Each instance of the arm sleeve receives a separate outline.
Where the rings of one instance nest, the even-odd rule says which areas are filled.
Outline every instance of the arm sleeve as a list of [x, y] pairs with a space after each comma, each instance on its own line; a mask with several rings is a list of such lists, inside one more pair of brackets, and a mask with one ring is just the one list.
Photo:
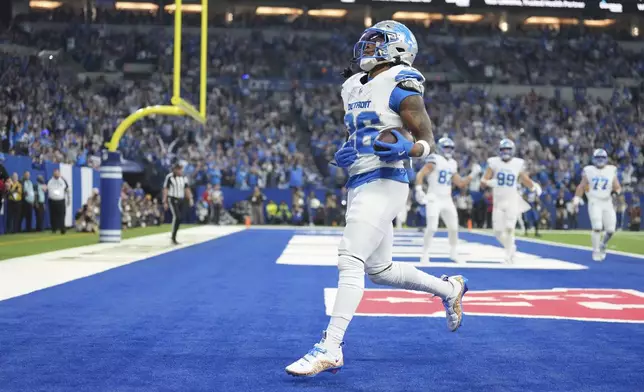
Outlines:
[[163, 187], [165, 188], [169, 188], [170, 186], [170, 175], [167, 175], [164, 180], [164, 182]]
[[410, 96], [417, 95], [421, 95], [421, 93], [417, 91], [409, 90], [404, 89], [399, 86], [396, 86], [391, 93], [389, 101], [389, 105], [390, 109], [396, 113], [400, 114], [400, 105], [404, 99]]

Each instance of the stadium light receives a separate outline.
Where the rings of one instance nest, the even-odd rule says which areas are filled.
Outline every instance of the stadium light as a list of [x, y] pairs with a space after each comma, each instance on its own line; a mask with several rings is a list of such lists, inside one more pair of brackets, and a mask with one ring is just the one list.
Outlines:
[[589, 27], [607, 27], [614, 24], [616, 20], [610, 19], [606, 19], [602, 20], [584, 20], [583, 24]]
[[633, 26], [631, 29], [631, 35], [634, 37], [638, 37], [639, 35], [639, 28], [637, 26]]
[[262, 7], [257, 7], [256, 11], [256, 15], [301, 15], [305, 12], [301, 9], [296, 8], [280, 7], [272, 7], [260, 6]]
[[348, 11], [345, 9], [312, 9], [314, 10], [310, 10], [306, 13], [310, 16], [319, 17], [336, 18], [340, 18], [344, 17], [347, 13]]
[[399, 11], [393, 14], [392, 18], [396, 20], [443, 20], [443, 14], [420, 12], [415, 12]]
[[159, 7], [157, 4], [151, 3], [126, 2], [115, 2], [115, 8], [119, 10], [123, 10], [152, 11], [157, 11]]
[[480, 21], [483, 19], [483, 15], [477, 14], [464, 14], [460, 15], [448, 15], [447, 18], [449, 21], [457, 23], [475, 23]]
[[498, 27], [501, 32], [506, 33], [509, 29], [509, 25], [507, 22], [507, 14], [506, 12], [502, 12], [499, 18], [499, 20]]
[[[186, 4], [181, 6], [182, 7], [182, 11], [188, 13], [199, 13], [203, 10], [201, 4]], [[175, 12], [176, 8], [176, 4], [169, 4], [164, 7], [164, 10], [169, 13], [171, 13]]]
[[537, 16], [528, 17], [524, 22], [525, 25], [579, 25], [579, 19], [569, 18], [544, 17]]
[[371, 27], [372, 25], [372, 20], [371, 16], [366, 16], [364, 19], [364, 23], [365, 27]]
[[49, 1], [41, 0], [39, 1], [31, 1], [29, 2], [29, 6], [30, 8], [41, 9], [54, 9], [59, 7], [63, 4], [59, 1]]

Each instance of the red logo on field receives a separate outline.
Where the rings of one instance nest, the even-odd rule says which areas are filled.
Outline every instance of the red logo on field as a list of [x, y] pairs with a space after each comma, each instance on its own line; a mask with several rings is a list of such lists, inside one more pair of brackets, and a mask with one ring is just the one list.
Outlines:
[[[513, 317], [566, 319], [593, 321], [644, 323], [644, 293], [635, 290], [619, 289], [553, 289], [549, 290], [487, 291], [469, 292], [464, 298], [464, 310], [467, 315], [479, 315]], [[357, 315], [370, 316], [418, 316], [423, 317], [444, 316], [444, 309], [440, 300], [427, 294], [400, 290], [387, 290], [367, 289], [357, 310]], [[327, 296], [336, 294], [327, 289]]]

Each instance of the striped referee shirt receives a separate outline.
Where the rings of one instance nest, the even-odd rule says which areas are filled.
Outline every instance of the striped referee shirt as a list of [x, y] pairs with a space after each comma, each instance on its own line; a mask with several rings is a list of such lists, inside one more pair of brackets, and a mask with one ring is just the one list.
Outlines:
[[66, 194], [68, 190], [68, 185], [66, 180], [61, 177], [57, 178], [52, 177], [48, 182], [47, 187], [48, 196], [49, 200], [60, 201], [65, 199]]
[[166, 188], [168, 197], [176, 198], [181, 199], [185, 198], [185, 189], [189, 187], [187, 178], [184, 176], [177, 176], [173, 173], [169, 173], [165, 178], [164, 183], [164, 188]]

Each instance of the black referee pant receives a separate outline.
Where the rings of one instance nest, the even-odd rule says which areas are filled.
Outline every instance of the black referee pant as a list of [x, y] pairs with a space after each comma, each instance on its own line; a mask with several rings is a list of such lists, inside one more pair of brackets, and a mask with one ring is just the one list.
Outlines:
[[168, 197], [168, 203], [172, 216], [172, 240], [176, 242], [176, 238], [179, 228], [181, 221], [183, 217], [185, 200], [180, 198]]
[[66, 204], [65, 200], [49, 200], [49, 207], [51, 227], [52, 232], [54, 233], [59, 230], [61, 231], [61, 234], [65, 234], [66, 230], [65, 223], [66, 208]]

